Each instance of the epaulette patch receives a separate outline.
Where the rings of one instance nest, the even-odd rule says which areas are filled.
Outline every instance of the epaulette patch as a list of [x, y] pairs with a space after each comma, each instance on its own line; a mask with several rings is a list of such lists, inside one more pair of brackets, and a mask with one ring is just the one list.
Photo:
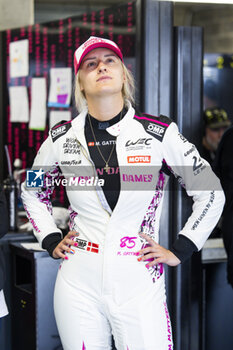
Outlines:
[[53, 127], [50, 132], [51, 132], [51, 136], [54, 143], [59, 137], [60, 137], [64, 135], [71, 127], [71, 121], [62, 121], [53, 126]]
[[167, 128], [172, 123], [171, 119], [165, 116], [161, 115], [158, 117], [147, 114], [141, 114], [139, 115], [135, 115], [134, 118], [142, 124], [146, 132], [148, 133], [154, 137], [158, 140], [162, 142], [164, 136]]

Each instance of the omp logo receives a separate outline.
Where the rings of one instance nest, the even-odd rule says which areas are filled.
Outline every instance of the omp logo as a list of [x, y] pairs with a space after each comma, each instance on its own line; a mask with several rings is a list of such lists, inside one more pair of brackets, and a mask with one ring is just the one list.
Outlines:
[[54, 130], [52, 130], [52, 137], [54, 138], [59, 135], [65, 132], [66, 130], [66, 126], [61, 126], [59, 127]]
[[139, 156], [128, 156], [127, 158], [127, 162], [130, 163], [150, 163], [151, 161], [151, 156], [137, 155]]
[[74, 239], [78, 244], [78, 248], [84, 250], [86, 250], [87, 242], [88, 241], [77, 238], [74, 238]]
[[39, 170], [27, 170], [26, 175], [26, 187], [31, 188], [43, 187], [44, 183], [44, 174], [45, 172], [41, 169]]
[[162, 137], [164, 133], [165, 130], [164, 127], [163, 127], [150, 123], [147, 128], [147, 132], [148, 131], [160, 137]]

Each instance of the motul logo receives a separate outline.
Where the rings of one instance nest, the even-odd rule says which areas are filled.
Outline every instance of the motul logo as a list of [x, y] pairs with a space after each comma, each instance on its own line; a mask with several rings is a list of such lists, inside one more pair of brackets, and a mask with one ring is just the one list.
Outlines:
[[91, 147], [89, 146], [94, 146], [95, 145], [94, 142], [88, 142], [88, 146]]
[[138, 156], [128, 156], [127, 159], [128, 163], [150, 163], [151, 161], [151, 156], [145, 156], [142, 155]]

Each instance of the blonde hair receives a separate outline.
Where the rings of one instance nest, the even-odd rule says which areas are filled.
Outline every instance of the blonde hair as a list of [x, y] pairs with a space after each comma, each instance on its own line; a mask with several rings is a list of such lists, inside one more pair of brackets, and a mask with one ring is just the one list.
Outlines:
[[[126, 67], [122, 62], [123, 73], [125, 77], [125, 78], [122, 89], [122, 95], [126, 105], [126, 100], [130, 101], [134, 106], [135, 100], [135, 87], [134, 78], [132, 74]], [[75, 102], [78, 112], [80, 113], [85, 109], [87, 108], [87, 102], [85, 96], [85, 92], [81, 91], [80, 84], [80, 72], [79, 70], [75, 77], [74, 88]]]

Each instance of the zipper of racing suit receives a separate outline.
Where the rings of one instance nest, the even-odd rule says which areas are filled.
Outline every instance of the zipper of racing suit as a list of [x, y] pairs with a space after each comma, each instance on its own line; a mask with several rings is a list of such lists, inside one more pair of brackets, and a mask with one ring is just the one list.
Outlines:
[[[110, 219], [112, 212], [112, 211], [108, 203], [104, 194], [104, 192], [101, 186], [97, 187], [96, 185], [97, 188], [95, 192], [100, 203], [100, 204], [103, 208], [108, 214]], [[84, 157], [90, 162], [93, 168], [93, 171], [94, 175], [98, 177], [94, 162], [92, 160], [89, 156], [87, 151], [85, 147], [77, 140], [78, 144], [79, 144]], [[106, 260], [105, 252], [104, 250], [103, 259], [103, 270], [101, 286], [101, 292], [103, 295], [104, 289], [105, 274]]]
[[[104, 210], [106, 210], [110, 217], [112, 213], [112, 211], [107, 201], [102, 188], [101, 186], [96, 185], [96, 189], [95, 192], [100, 203]], [[94, 177], [98, 177], [94, 162], [92, 160], [88, 155], [88, 153], [84, 146], [77, 140], [77, 142], [80, 146], [82, 152], [85, 158], [91, 163], [93, 170]]]

